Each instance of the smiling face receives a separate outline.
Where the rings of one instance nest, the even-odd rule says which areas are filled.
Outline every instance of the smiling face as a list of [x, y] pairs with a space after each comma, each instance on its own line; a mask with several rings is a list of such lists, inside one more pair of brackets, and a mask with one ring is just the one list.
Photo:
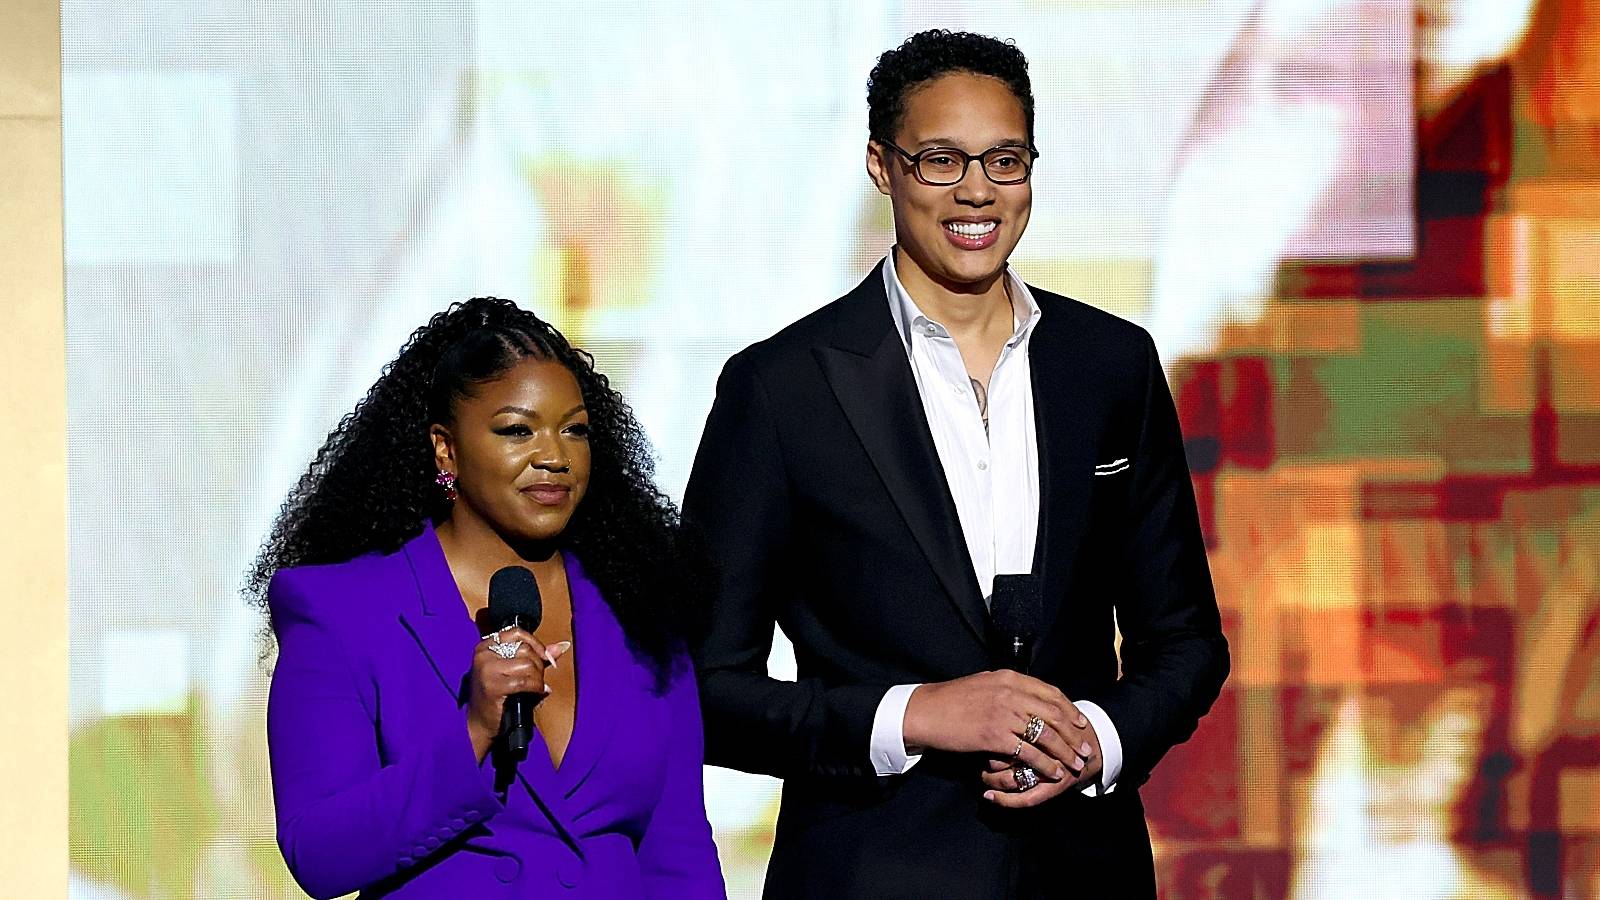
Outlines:
[[588, 417], [579, 385], [573, 374], [558, 361], [527, 357], [495, 379], [474, 385], [470, 394], [455, 401], [450, 424], [437, 423], [430, 427], [438, 468], [455, 473], [458, 498], [451, 508], [451, 522], [486, 525], [512, 546], [553, 540], [563, 532], [588, 489], [591, 467]]
[[[1025, 230], [1031, 210], [1031, 184], [996, 185], [988, 179], [980, 162], [971, 163], [960, 183], [937, 187], [919, 181], [910, 163], [894, 149], [869, 141], [867, 162], [869, 173], [878, 189], [891, 198], [902, 268], [907, 260], [914, 271], [902, 272], [902, 279], [924, 277], [950, 291], [962, 293], [981, 292], [993, 285]], [[912, 155], [933, 147], [953, 147], [975, 156], [1000, 145], [1030, 146], [1024, 107], [1003, 81], [991, 77], [959, 72], [937, 77], [910, 93], [894, 142]]]

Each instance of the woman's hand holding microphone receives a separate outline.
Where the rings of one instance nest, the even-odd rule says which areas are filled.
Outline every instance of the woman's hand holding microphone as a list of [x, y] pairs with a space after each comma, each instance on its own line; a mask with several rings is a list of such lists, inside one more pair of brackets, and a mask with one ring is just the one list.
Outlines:
[[547, 646], [523, 629], [513, 627], [489, 634], [479, 644], [475, 652], [469, 677], [468, 730], [478, 761], [485, 759], [500, 732], [505, 702], [513, 694], [527, 693], [539, 699], [551, 691], [544, 678], [546, 668], [556, 665], [556, 660], [572, 647], [570, 642], [563, 641]]

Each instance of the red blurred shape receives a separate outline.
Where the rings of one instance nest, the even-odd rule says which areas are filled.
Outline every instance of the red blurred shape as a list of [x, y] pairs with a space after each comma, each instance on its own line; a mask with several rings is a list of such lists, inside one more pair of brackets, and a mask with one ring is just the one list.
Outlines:
[[1272, 379], [1269, 360], [1263, 357], [1242, 357], [1231, 360], [1232, 390], [1229, 402], [1222, 413], [1221, 441], [1224, 459], [1244, 469], [1261, 470], [1269, 469], [1275, 458], [1275, 436]]

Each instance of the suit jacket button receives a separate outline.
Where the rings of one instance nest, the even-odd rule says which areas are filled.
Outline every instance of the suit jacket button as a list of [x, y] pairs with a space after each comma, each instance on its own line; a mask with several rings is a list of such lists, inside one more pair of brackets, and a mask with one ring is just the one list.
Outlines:
[[508, 883], [516, 879], [520, 872], [521, 867], [520, 860], [514, 856], [503, 856], [494, 863], [494, 873], [497, 879], [504, 883]]
[[568, 858], [559, 861], [557, 867], [557, 876], [560, 883], [567, 888], [575, 888], [582, 880], [583, 865], [581, 860]]

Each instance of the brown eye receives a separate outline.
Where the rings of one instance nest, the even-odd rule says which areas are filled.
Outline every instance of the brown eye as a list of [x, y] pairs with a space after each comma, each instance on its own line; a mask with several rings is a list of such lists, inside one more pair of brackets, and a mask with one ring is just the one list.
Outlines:
[[494, 434], [505, 436], [529, 436], [533, 432], [525, 425], [519, 423], [514, 425], [503, 426], [494, 429]]
[[565, 429], [566, 433], [570, 434], [577, 437], [586, 438], [590, 436], [591, 431], [590, 426], [586, 423], [573, 423]]

